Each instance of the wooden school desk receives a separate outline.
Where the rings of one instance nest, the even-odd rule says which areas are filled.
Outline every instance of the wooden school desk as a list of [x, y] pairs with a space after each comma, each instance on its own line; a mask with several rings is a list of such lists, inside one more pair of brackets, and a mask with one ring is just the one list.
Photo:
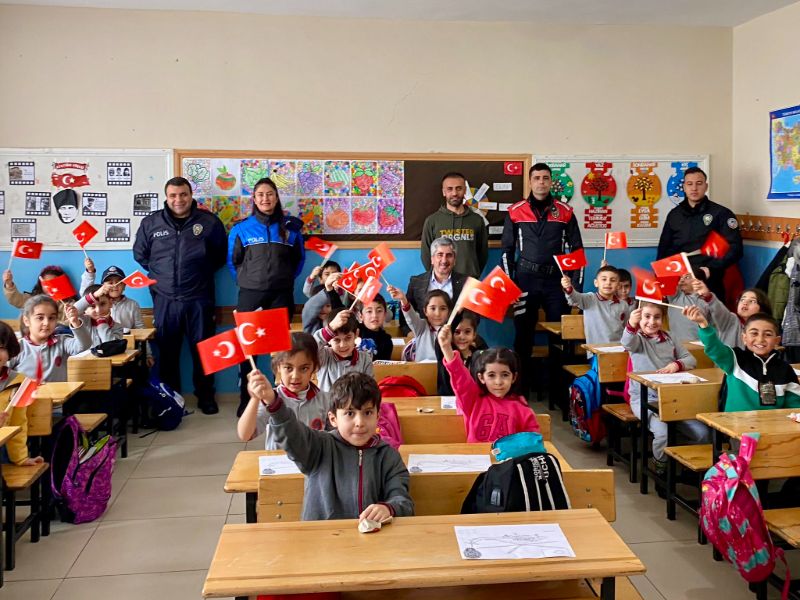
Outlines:
[[682, 345], [695, 359], [697, 363], [696, 369], [713, 368], [716, 366], [711, 359], [705, 354], [704, 347], [701, 342], [683, 341]]
[[[253, 451], [241, 451], [237, 455], [224, 485], [224, 492], [229, 493], [245, 493], [246, 521], [251, 524], [257, 521], [257, 496], [260, 476], [259, 467], [259, 457], [269, 455], [281, 455], [285, 452], [281, 450], [257, 450]], [[400, 447], [399, 451], [405, 462], [411, 449], [415, 453], [440, 454], [490, 454], [492, 444], [477, 444], [455, 443], [447, 444], [405, 445]], [[563, 471], [571, 468], [566, 460], [551, 442], [545, 442], [545, 447], [547, 451], [558, 459]]]
[[34, 393], [34, 398], [39, 399], [48, 399], [52, 402], [53, 406], [61, 406], [85, 386], [85, 383], [81, 381], [70, 381], [66, 382], [56, 382], [41, 384]]
[[109, 357], [98, 357], [90, 353], [79, 356], [73, 356], [69, 357], [68, 361], [87, 361], [102, 360], [105, 358], [110, 359], [112, 368], [122, 367], [131, 363], [139, 356], [140, 352], [138, 349], [126, 349], [125, 352]]
[[[379, 532], [369, 535], [358, 533], [356, 520], [326, 521], [233, 525], [224, 525], [203, 589], [203, 597], [254, 596], [260, 594], [279, 594], [480, 585], [500, 583], [551, 581], [602, 578], [601, 598], [609, 600], [615, 596], [614, 577], [645, 573], [645, 567], [600, 514], [593, 509], [562, 511], [399, 518]], [[559, 524], [575, 554], [575, 558], [564, 558], [476, 561], [461, 559], [453, 526], [536, 524]]]
[[641, 463], [639, 468], [640, 482], [640, 492], [646, 495], [648, 491], [648, 461], [649, 453], [648, 416], [650, 410], [657, 410], [657, 403], [651, 405], [648, 401], [648, 390], [653, 389], [658, 393], [663, 388], [671, 386], [692, 386], [697, 393], [718, 395], [721, 383], [724, 377], [724, 373], [720, 369], [714, 368], [698, 369], [685, 372], [707, 381], [696, 383], [674, 383], [666, 384], [654, 382], [644, 378], [643, 375], [655, 374], [653, 372], [629, 373], [627, 377], [640, 386], [640, 412], [638, 416], [642, 424], [642, 432], [640, 436], [640, 455]]
[[[21, 428], [18, 426], [5, 426], [0, 428], [0, 449], [12, 438], [20, 432]], [[5, 564], [5, 558], [3, 554], [4, 543], [0, 543], [0, 586], [1, 588], [4, 582], [3, 573], [3, 568]], [[4, 481], [2, 476], [0, 476], [0, 498], [3, 498], [3, 489]]]
[[582, 344], [581, 347], [589, 352], [593, 353], [597, 358], [599, 383], [624, 383], [627, 375], [627, 366], [630, 354], [626, 351], [609, 351], [608, 348], [617, 348], [622, 345], [618, 343], [609, 343], [607, 344]]

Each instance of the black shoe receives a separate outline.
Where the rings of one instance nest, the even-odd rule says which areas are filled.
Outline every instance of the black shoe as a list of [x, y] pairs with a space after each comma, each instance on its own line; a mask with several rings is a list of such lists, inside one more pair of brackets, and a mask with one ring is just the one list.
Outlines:
[[216, 414], [219, 412], [219, 408], [215, 400], [211, 399], [206, 401], [198, 401], [198, 407], [202, 413], [208, 415]]

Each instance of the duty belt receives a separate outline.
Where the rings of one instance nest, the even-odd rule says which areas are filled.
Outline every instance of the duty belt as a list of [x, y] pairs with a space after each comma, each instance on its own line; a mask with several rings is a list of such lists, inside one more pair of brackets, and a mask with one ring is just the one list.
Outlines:
[[543, 275], [554, 275], [557, 271], [556, 265], [552, 264], [546, 264], [536, 263], [520, 257], [517, 262], [517, 268], [519, 271], [531, 273], [537, 273]]

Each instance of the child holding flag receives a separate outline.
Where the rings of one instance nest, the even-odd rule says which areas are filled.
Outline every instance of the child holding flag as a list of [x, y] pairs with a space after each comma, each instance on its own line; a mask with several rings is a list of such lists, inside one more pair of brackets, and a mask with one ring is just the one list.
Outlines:
[[[20, 292], [16, 286], [10, 269], [6, 270], [3, 275], [3, 291], [6, 299], [9, 304], [17, 308], [23, 308], [27, 300], [33, 296], [43, 294], [42, 283], [64, 275], [65, 274], [62, 268], [56, 265], [50, 265], [43, 268], [39, 274], [36, 283], [30, 292]], [[63, 303], [58, 306], [58, 321], [59, 325], [67, 325], [67, 320], [64, 313], [64, 305]], [[66, 298], [69, 301], [74, 301], [78, 297]]]
[[616, 268], [609, 266], [603, 266], [597, 271], [594, 283], [597, 291], [582, 293], [574, 289], [571, 279], [566, 276], [562, 277], [561, 284], [570, 306], [576, 306], [584, 311], [584, 325], [586, 342], [590, 344], [600, 344], [619, 341], [628, 313], [628, 305], [620, 300], [617, 294], [619, 282], [619, 274]]

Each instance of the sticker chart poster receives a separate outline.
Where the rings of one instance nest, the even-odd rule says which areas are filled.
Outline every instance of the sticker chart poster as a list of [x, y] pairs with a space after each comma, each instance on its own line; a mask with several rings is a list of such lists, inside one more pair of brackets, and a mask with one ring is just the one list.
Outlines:
[[252, 199], [257, 181], [269, 177], [277, 187], [285, 214], [301, 219], [305, 235], [404, 234], [404, 204], [405, 170], [403, 161], [379, 160], [329, 160], [265, 158], [251, 159], [229, 159], [183, 158], [181, 164], [182, 173], [191, 183], [195, 199], [200, 207], [220, 216], [228, 232], [234, 224], [252, 214]]
[[770, 112], [770, 167], [771, 178], [770, 189], [767, 197], [771, 200], [800, 200], [800, 106]]

